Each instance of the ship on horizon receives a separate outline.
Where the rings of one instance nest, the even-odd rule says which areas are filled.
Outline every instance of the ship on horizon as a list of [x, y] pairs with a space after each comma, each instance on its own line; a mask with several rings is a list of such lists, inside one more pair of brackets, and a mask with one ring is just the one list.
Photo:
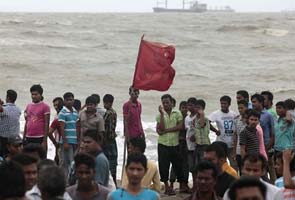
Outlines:
[[[194, 13], [213, 12], [235, 12], [232, 8], [228, 6], [217, 8], [217, 7], [209, 9], [208, 8], [207, 4], [203, 3], [199, 3], [198, 1], [191, 1], [187, 2], [186, 0], [183, 0], [183, 4], [182, 8], [168, 8], [168, 0], [163, 1], [157, 1], [157, 6], [152, 8], [155, 13], [164, 12], [181, 12]], [[186, 6], [188, 3], [190, 7], [186, 8]], [[160, 7], [159, 5], [163, 5], [164, 3], [164, 7]]]

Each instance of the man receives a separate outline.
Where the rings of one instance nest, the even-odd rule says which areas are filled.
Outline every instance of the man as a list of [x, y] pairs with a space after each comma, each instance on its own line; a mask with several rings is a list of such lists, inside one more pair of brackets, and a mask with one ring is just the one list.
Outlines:
[[262, 91], [261, 94], [263, 96], [264, 100], [263, 104], [265, 109], [273, 116], [273, 117], [275, 121], [278, 117], [278, 116], [275, 109], [273, 107], [273, 94], [269, 91]]
[[126, 140], [127, 142], [130, 138], [139, 137], [144, 137], [144, 132], [142, 127], [141, 118], [142, 107], [140, 102], [138, 101], [139, 91], [138, 89], [132, 87], [132, 86], [129, 88], [129, 92], [130, 98], [128, 102], [124, 103], [123, 107], [124, 127], [124, 135], [127, 140]]
[[30, 190], [36, 184], [37, 180], [37, 159], [34, 158], [28, 155], [21, 153], [14, 155], [11, 160], [19, 164], [22, 168], [24, 173], [25, 179], [25, 181], [26, 191]]
[[114, 99], [114, 97], [110, 94], [106, 94], [103, 98], [103, 103], [106, 110], [104, 117], [105, 125], [105, 130], [103, 138], [103, 150], [106, 157], [108, 158], [110, 170], [111, 174], [116, 185], [117, 185], [116, 181], [117, 167], [118, 153], [116, 139], [117, 133], [116, 135], [117, 116], [116, 112], [112, 107]]
[[21, 138], [19, 137], [21, 136], [15, 136], [17, 137], [12, 137], [8, 138], [7, 145], [6, 144], [8, 152], [8, 153], [5, 158], [6, 161], [10, 161], [13, 156], [17, 154], [22, 152], [23, 146], [23, 142]]
[[94, 177], [95, 179], [95, 162], [94, 157], [88, 154], [86, 154], [80, 153], [75, 156], [74, 161], [75, 159], [75, 171], [78, 183], [74, 185], [67, 188], [67, 191], [73, 200], [93, 199], [98, 200], [104, 200], [107, 198], [109, 191], [107, 188], [95, 182]]
[[32, 143], [25, 145], [22, 152], [28, 155], [37, 159], [38, 161], [38, 162], [42, 160], [46, 159], [46, 153], [44, 149], [40, 144]]
[[[261, 177], [265, 175], [267, 163], [266, 159], [262, 155], [258, 154], [248, 154], [243, 158], [242, 165], [242, 177], [250, 177], [255, 178], [261, 182], [266, 188], [266, 200], [279, 200], [275, 198], [275, 195], [279, 192], [279, 188], [278, 188], [271, 184], [267, 182], [263, 181]], [[227, 191], [224, 196], [223, 200], [229, 200], [228, 191]]]
[[106, 109], [99, 106], [100, 102], [100, 95], [98, 94], [92, 94], [91, 96], [95, 97], [96, 99], [97, 108], [96, 108], [98, 113], [102, 116], [104, 116], [106, 111]]
[[122, 188], [114, 191], [110, 193], [107, 199], [108, 200], [135, 200], [139, 199], [150, 200], [159, 200], [160, 198], [158, 194], [154, 191], [146, 188], [141, 187], [141, 181], [145, 174], [147, 170], [147, 160], [145, 156], [141, 153], [132, 153], [127, 156], [126, 172], [128, 179], [128, 184], [126, 188], [127, 189]]
[[243, 100], [244, 101], [248, 102], [247, 103], [247, 107], [248, 109], [252, 109], [252, 104], [253, 103], [249, 102], [249, 93], [245, 90], [240, 90], [236, 92], [236, 97], [237, 103], [238, 103]]
[[98, 135], [96, 131], [92, 130], [87, 130], [89, 131], [86, 131], [82, 140], [85, 152], [90, 154], [95, 157], [95, 181], [100, 184], [106, 187], [108, 187], [109, 179], [109, 165], [108, 161], [103, 152], [101, 146], [102, 138]]
[[28, 104], [25, 110], [25, 120], [26, 120], [24, 132], [24, 138], [27, 144], [28, 143], [37, 143], [42, 144], [43, 148], [47, 151], [47, 137], [49, 129], [50, 113], [50, 107], [46, 104], [43, 101], [43, 89], [41, 85], [33, 85], [30, 89], [32, 101], [32, 103]]
[[223, 197], [224, 193], [235, 180], [235, 178], [226, 172], [222, 170], [222, 167], [223, 165], [226, 161], [226, 154], [221, 146], [217, 144], [210, 144], [206, 149], [204, 155], [204, 160], [210, 161], [214, 164], [216, 165], [218, 172], [217, 181], [215, 187], [215, 189], [217, 196], [222, 197]]
[[19, 118], [20, 120], [21, 111], [15, 104], [15, 102], [17, 98], [17, 93], [13, 90], [7, 90], [6, 95], [6, 105], [0, 98], [0, 156], [4, 157], [8, 152], [6, 146], [7, 142], [7, 138], [11, 137], [15, 137], [19, 135], [20, 131], [20, 125]]
[[162, 105], [159, 106], [159, 113], [156, 118], [157, 123], [156, 128], [158, 135], [159, 133], [158, 144], [158, 156], [159, 168], [161, 180], [165, 185], [165, 194], [171, 195], [175, 195], [175, 192], [173, 188], [169, 186], [168, 182], [170, 163], [172, 164], [173, 170], [178, 179], [180, 183], [180, 190], [184, 190], [186, 185], [183, 176], [181, 169], [181, 164], [179, 161], [180, 157], [178, 152], [179, 148], [179, 132], [182, 128], [183, 124], [182, 123], [183, 118], [181, 113], [177, 110], [172, 110], [172, 98], [170, 94], [166, 94], [161, 97]]
[[185, 199], [186, 200], [196, 200], [200, 199], [205, 200], [221, 200], [221, 198], [217, 196], [214, 189], [216, 184], [217, 180], [218, 171], [216, 167], [212, 162], [206, 161], [201, 161], [197, 166], [195, 174], [196, 174], [196, 185], [195, 190], [191, 196]]
[[102, 116], [97, 112], [96, 108], [97, 106], [95, 97], [91, 96], [88, 97], [87, 97], [85, 102], [86, 106], [86, 110], [81, 111], [79, 115], [79, 119], [78, 122], [80, 125], [80, 129], [77, 130], [79, 137], [79, 138], [83, 138], [84, 133], [88, 130], [95, 130], [102, 138], [105, 130], [104, 120]]
[[[147, 170], [141, 182], [141, 184], [143, 187], [151, 189], [157, 192], [160, 192], [161, 189], [160, 178], [157, 163], [156, 165], [155, 161], [149, 160], [147, 160]], [[140, 153], [144, 154], [146, 147], [145, 140], [142, 138], [134, 138], [129, 140], [130, 143], [128, 149], [128, 154], [135, 153]], [[128, 183], [128, 179], [126, 174], [126, 170], [124, 170], [123, 173], [122, 183], [121, 185], [125, 188], [127, 187]]]
[[68, 92], [63, 95], [64, 101], [64, 106], [63, 108], [58, 115], [59, 127], [59, 129], [61, 137], [60, 144], [60, 156], [59, 154], [60, 161], [59, 163], [63, 168], [65, 172], [66, 178], [68, 175], [69, 168], [71, 164], [73, 160], [74, 154], [77, 148], [77, 144], [79, 143], [79, 139], [77, 133], [77, 127], [78, 115], [77, 111], [73, 108], [74, 97], [74, 93]]
[[229, 192], [229, 196], [230, 200], [248, 200], [252, 199], [259, 200], [267, 200], [266, 197], [266, 186], [258, 180], [254, 178], [246, 177], [242, 177], [241, 179], [236, 181], [230, 188]]
[[216, 122], [216, 124], [218, 128], [218, 130], [217, 130], [212, 126], [209, 128], [216, 133], [217, 137], [216, 141], [220, 141], [225, 142], [228, 146], [229, 154], [228, 159], [229, 157], [230, 165], [236, 170], [237, 170], [237, 166], [236, 162], [233, 158], [234, 152], [234, 132], [235, 128], [234, 121], [236, 115], [233, 111], [229, 110], [229, 108], [231, 104], [231, 98], [228, 96], [222, 96], [220, 99], [220, 103], [221, 109], [214, 112], [209, 115], [209, 120], [212, 122]]
[[266, 111], [265, 111], [263, 106], [264, 100], [263, 96], [259, 94], [255, 94], [251, 96], [251, 100], [253, 105], [253, 109], [259, 112], [260, 114], [260, 124], [263, 131], [263, 137], [265, 148], [265, 149], [268, 153], [268, 165], [269, 169], [268, 169], [270, 176], [271, 181], [273, 184], [276, 179], [274, 165], [273, 153], [274, 137], [274, 120], [271, 114], [270, 114]]

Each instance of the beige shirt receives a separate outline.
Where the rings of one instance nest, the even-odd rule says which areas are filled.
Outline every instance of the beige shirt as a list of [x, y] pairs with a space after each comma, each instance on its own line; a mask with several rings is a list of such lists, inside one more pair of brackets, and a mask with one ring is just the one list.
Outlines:
[[88, 115], [86, 112], [86, 110], [83, 110], [79, 115], [79, 119], [81, 126], [81, 135], [83, 136], [86, 131], [89, 130], [97, 130], [97, 132], [101, 133], [105, 131], [105, 129], [104, 120], [102, 116], [97, 112], [91, 115]]

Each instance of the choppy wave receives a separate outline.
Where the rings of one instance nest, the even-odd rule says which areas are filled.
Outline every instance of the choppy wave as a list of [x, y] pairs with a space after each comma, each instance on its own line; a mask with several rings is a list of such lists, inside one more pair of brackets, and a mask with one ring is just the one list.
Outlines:
[[274, 93], [279, 94], [285, 94], [283, 93], [290, 94], [295, 94], [295, 88], [274, 88]]
[[222, 32], [226, 32], [241, 31], [254, 31], [259, 29], [261, 28], [253, 25], [243, 25], [245, 26], [237, 25], [224, 25], [220, 27], [217, 30], [217, 31]]
[[58, 25], [69, 26], [73, 25], [73, 22], [69, 20], [59, 21], [48, 21], [40, 20], [36, 20], [32, 22], [34, 23], [32, 24], [39, 26], [54, 25]]
[[8, 19], [10, 20], [6, 20], [0, 21], [0, 24], [5, 25], [13, 25], [20, 24], [24, 23], [24, 21], [19, 19]]
[[278, 37], [282, 37], [287, 35], [289, 32], [288, 30], [281, 29], [277, 29], [267, 28], [269, 29], [265, 29], [257, 31], [258, 32], [260, 32], [266, 35]]

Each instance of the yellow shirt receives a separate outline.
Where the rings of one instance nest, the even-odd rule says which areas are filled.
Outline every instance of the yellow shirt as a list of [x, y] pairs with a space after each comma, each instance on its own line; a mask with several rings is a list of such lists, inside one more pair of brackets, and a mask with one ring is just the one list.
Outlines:
[[[155, 162], [155, 161], [148, 160], [147, 165], [147, 171], [141, 182], [142, 187], [145, 187], [153, 190], [157, 192], [160, 192], [161, 188], [160, 178], [158, 168], [156, 163]], [[128, 179], [126, 174], [126, 170], [124, 168], [122, 182], [122, 187], [125, 188], [128, 184]]]
[[239, 177], [235, 169], [230, 166], [227, 162], [225, 162], [222, 167], [222, 170], [226, 172], [232, 176], [236, 178], [240, 178]]

